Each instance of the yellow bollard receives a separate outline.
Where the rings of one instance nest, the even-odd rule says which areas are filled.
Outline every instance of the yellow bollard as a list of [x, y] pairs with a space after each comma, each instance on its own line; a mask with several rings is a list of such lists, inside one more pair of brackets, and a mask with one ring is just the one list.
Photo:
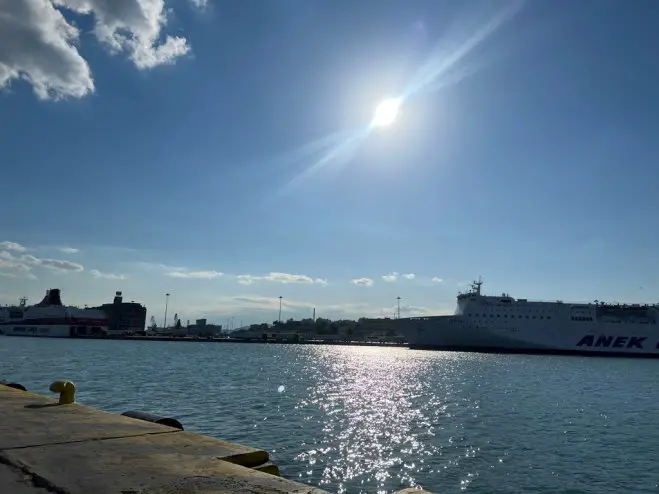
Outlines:
[[59, 405], [69, 404], [73, 404], [75, 401], [75, 386], [73, 382], [67, 381], [54, 381], [50, 386], [50, 391], [56, 393], [60, 393], [59, 400]]

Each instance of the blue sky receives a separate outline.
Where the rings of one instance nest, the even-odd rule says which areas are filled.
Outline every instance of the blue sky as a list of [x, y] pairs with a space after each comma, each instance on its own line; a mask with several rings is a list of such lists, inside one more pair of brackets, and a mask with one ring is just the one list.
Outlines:
[[[0, 233], [0, 303], [12, 303], [22, 294], [36, 302], [48, 287], [61, 287], [65, 304], [94, 304], [110, 300], [115, 290], [123, 290], [126, 298], [143, 302], [161, 323], [166, 291], [171, 293], [170, 312], [186, 318], [207, 317], [221, 323], [231, 316], [246, 323], [277, 319], [278, 296], [284, 296], [284, 317], [329, 316], [348, 317], [392, 315], [398, 295], [405, 314], [451, 313], [459, 287], [482, 274], [486, 291], [540, 299], [659, 301], [658, 227], [659, 67], [656, 56], [658, 3], [648, 0], [557, 3], [546, 0], [532, 2], [344, 1], [299, 0], [191, 1], [127, 0], [110, 5], [94, 0], [0, 2], [0, 85], [0, 160], [4, 174]], [[403, 97], [399, 117], [389, 128], [370, 127], [375, 106], [386, 97]]]

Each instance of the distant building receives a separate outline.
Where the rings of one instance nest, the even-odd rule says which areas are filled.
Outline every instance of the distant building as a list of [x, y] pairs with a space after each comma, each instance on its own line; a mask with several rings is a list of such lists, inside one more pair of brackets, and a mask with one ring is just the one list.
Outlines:
[[207, 324], [207, 319], [197, 319], [194, 325], [187, 325], [187, 334], [191, 336], [217, 336], [221, 334], [222, 330], [222, 325]]
[[118, 334], [135, 333], [140, 334], [144, 333], [146, 324], [146, 315], [147, 311], [146, 307], [141, 304], [134, 302], [123, 302], [122, 293], [117, 290], [113, 303], [109, 304], [105, 304], [96, 308], [104, 311], [108, 317], [108, 326], [110, 334]]

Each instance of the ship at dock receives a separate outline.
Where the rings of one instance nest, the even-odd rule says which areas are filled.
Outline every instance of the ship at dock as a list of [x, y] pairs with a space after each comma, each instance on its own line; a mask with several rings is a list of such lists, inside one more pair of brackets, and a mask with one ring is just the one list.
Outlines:
[[398, 320], [399, 328], [405, 335], [411, 349], [425, 349], [503, 353], [569, 354], [592, 355], [649, 356], [659, 357], [659, 304], [613, 304], [597, 301], [590, 303], [581, 303], [533, 301], [521, 298], [516, 299], [505, 293], [499, 296], [486, 295], [482, 293], [483, 280], [472, 282], [469, 290], [458, 294], [455, 314], [450, 316], [415, 317]]
[[26, 305], [27, 300], [23, 298], [18, 306], [8, 307], [0, 307], [0, 332], [6, 336], [54, 337], [58, 338], [97, 337], [105, 337], [108, 333], [108, 317], [101, 309], [81, 308], [62, 305], [60, 289], [49, 289], [41, 302], [31, 306]]

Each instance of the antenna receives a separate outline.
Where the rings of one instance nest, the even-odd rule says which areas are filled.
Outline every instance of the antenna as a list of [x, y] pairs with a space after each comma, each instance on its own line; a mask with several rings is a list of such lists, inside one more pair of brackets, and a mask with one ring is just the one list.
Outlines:
[[475, 281], [472, 286], [476, 293], [476, 294], [480, 296], [481, 294], [481, 286], [483, 285], [483, 281], [482, 276], [479, 275], [478, 281]]

